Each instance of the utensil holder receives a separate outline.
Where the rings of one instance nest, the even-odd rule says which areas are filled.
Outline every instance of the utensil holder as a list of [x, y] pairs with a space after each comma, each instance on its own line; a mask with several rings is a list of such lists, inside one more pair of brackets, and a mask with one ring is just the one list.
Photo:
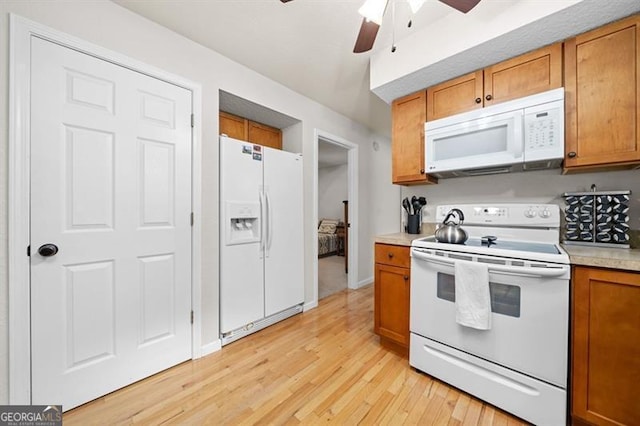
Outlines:
[[625, 248], [629, 248], [629, 204], [631, 191], [593, 191], [589, 192], [576, 192], [563, 194], [566, 206], [564, 210], [565, 214], [565, 244], [590, 245]]
[[407, 233], [412, 234], [419, 234], [421, 230], [421, 214], [412, 214], [414, 215], [409, 214], [408, 216], [407, 214], [407, 225], [406, 227]]

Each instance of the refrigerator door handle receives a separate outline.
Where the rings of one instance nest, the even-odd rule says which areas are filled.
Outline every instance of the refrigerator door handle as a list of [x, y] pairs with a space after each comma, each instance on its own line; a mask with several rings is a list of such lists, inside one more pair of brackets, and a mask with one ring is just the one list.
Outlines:
[[267, 258], [272, 244], [273, 224], [272, 208], [268, 190], [265, 191], [266, 199], [267, 223], [267, 230], [266, 253]]
[[266, 248], [266, 226], [265, 222], [266, 216], [266, 209], [265, 194], [262, 188], [259, 192], [259, 199], [261, 220], [260, 221], [260, 258], [264, 257], [264, 253]]

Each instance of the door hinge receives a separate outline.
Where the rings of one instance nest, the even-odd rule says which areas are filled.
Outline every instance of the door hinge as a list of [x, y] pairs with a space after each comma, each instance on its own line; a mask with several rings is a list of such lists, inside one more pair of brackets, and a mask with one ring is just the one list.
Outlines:
[[193, 309], [190, 313], [190, 323], [193, 324], [194, 322], [194, 313]]
[[31, 254], [30, 249], [30, 244], [27, 248], [27, 255], [29, 258]]
[[190, 117], [190, 124], [193, 129], [194, 126], [195, 118], [193, 112]]
[[190, 214], [190, 223], [193, 228], [194, 222], [194, 214], [192, 211]]

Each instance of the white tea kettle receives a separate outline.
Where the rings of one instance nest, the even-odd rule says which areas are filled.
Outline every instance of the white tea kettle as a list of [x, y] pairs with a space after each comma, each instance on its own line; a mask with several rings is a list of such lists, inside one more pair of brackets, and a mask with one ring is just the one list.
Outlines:
[[[464, 221], [464, 214], [460, 209], [454, 208], [449, 211], [445, 217], [442, 224], [439, 225], [435, 233], [435, 237], [438, 242], [457, 244], [462, 244], [469, 238], [467, 233], [464, 229], [460, 228]], [[458, 223], [453, 222], [457, 215]]]

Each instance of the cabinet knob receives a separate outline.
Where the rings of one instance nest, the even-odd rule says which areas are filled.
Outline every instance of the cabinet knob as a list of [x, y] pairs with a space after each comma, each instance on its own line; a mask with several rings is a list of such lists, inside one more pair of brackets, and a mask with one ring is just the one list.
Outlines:
[[424, 174], [425, 173], [425, 169], [420, 169], [420, 174]]
[[487, 94], [485, 97], [486, 100], [488, 101], [492, 100], [492, 96], [491, 94]]
[[479, 97], [475, 99], [475, 102], [478, 104], [482, 102], [482, 99]]
[[406, 282], [409, 278], [409, 276], [408, 275], [404, 275], [404, 277], [403, 277]]
[[388, 256], [390, 259], [393, 258], [394, 254], [390, 252], [389, 251]]
[[572, 152], [574, 151], [570, 152], [567, 155], [568, 158], [575, 158], [577, 156], [576, 152]]

